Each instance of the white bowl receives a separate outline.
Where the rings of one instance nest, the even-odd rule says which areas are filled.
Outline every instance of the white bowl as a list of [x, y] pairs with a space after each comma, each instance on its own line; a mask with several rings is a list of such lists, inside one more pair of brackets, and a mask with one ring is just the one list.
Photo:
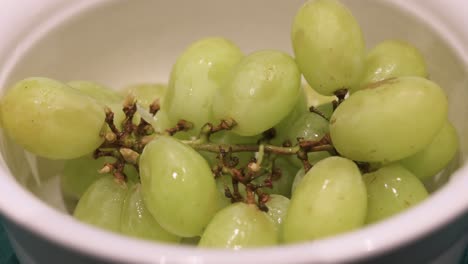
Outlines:
[[[457, 169], [446, 184], [438, 189], [422, 204], [386, 221], [349, 233], [327, 239], [302, 244], [262, 249], [243, 250], [238, 252], [201, 249], [184, 246], [173, 246], [141, 241], [106, 232], [81, 223], [66, 214], [57, 186], [61, 163], [32, 158], [10, 141], [2, 137], [1, 144], [2, 160], [0, 168], [0, 213], [5, 217], [7, 230], [22, 263], [90, 263], [94, 262], [153, 263], [324, 263], [347, 262], [416, 263], [437, 260], [442, 264], [457, 260], [464, 248], [468, 222], [468, 167], [465, 162], [468, 156], [467, 123], [468, 106], [467, 71], [468, 59], [468, 29], [467, 25], [468, 3], [464, 0], [375, 1], [369, 0], [356, 1], [346, 0], [345, 4], [351, 9], [361, 24], [369, 47], [384, 39], [395, 38], [405, 39], [419, 47], [426, 57], [431, 77], [445, 88], [450, 102], [449, 114], [460, 135], [460, 159], [453, 164]], [[65, 1], [3, 0], [0, 14], [0, 87], [5, 88], [17, 80], [30, 76], [46, 76], [62, 80], [89, 79], [120, 87], [126, 84], [144, 81], [166, 81], [172, 64], [179, 53], [191, 42], [204, 36], [219, 35], [229, 38], [238, 43], [246, 52], [267, 48], [281, 49], [290, 52], [290, 29], [293, 16], [303, 1], [298, 0], [282, 1], [263, 0], [247, 1], [229, 1], [203, 0], [196, 1], [120, 0]], [[437, 187], [444, 182], [443, 178], [428, 184]]]

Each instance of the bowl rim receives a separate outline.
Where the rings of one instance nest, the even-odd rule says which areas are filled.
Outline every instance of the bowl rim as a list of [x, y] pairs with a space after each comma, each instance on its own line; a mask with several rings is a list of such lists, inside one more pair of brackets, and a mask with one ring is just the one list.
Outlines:
[[[344, 234], [326, 239], [299, 244], [255, 249], [246, 249], [239, 251], [204, 249], [185, 246], [174, 246], [130, 238], [98, 229], [82, 223], [50, 207], [22, 187], [14, 178], [1, 157], [0, 184], [0, 213], [11, 221], [28, 231], [73, 250], [103, 259], [124, 262], [218, 263], [222, 260], [227, 263], [237, 263], [251, 261], [255, 263], [283, 263], [315, 261], [322, 263], [357, 260], [374, 256], [409, 243], [451, 222], [468, 211], [468, 198], [465, 194], [468, 186], [468, 166], [464, 166], [455, 172], [451, 180], [441, 189], [437, 191], [418, 206], [389, 219], [357, 231]], [[450, 15], [445, 22], [436, 17], [434, 10], [450, 14], [450, 12], [462, 12], [454, 5], [443, 5], [443, 1], [431, 0], [424, 2], [425, 8], [411, 1], [400, 0], [390, 1], [385, 1], [385, 3], [416, 16], [430, 26], [447, 41], [464, 65], [468, 65], [467, 54], [459, 38], [454, 31], [448, 30], [448, 24], [457, 22], [450, 20]], [[9, 58], [0, 74], [0, 84], [4, 84], [16, 61], [47, 32], [56, 27], [63, 21], [67, 20], [86, 10], [109, 4], [113, 0], [94, 0], [68, 4], [32, 29], [30, 34], [20, 40], [18, 47]], [[438, 214], [427, 215], [434, 207], [438, 209]], [[460, 29], [462, 34], [468, 39], [468, 29]], [[458, 4], [468, 7], [468, 3], [458, 0]], [[417, 225], [407, 225], [412, 222], [417, 222]], [[132, 255], [128, 252], [139, 252]], [[262, 258], [257, 257], [261, 254]]]

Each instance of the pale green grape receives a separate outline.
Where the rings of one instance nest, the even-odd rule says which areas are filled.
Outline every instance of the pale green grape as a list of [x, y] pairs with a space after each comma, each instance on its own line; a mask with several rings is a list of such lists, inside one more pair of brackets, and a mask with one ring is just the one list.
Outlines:
[[163, 229], [156, 221], [146, 207], [141, 196], [141, 188], [140, 184], [133, 185], [128, 193], [123, 205], [121, 221], [121, 232], [127, 235], [144, 239], [168, 242], [175, 243], [179, 242], [181, 238]]
[[160, 104], [162, 104], [162, 97], [163, 99], [167, 89], [167, 85], [163, 84], [154, 84], [147, 83], [143, 84], [138, 84], [130, 86], [125, 88], [122, 93], [126, 96], [130, 95], [134, 97], [139, 105], [146, 109], [149, 109], [149, 107], [156, 99], [160, 99]]
[[[223, 175], [220, 177], [216, 178], [216, 183], [218, 191], [220, 195], [220, 208], [228, 207], [231, 203], [231, 199], [225, 196], [225, 187], [228, 187], [231, 192], [233, 192], [232, 178], [231, 175]], [[239, 190], [242, 196], [245, 197], [245, 189], [244, 185], [240, 184], [239, 185]]]
[[205, 123], [215, 121], [212, 115], [212, 107], [213, 97], [216, 91], [219, 90], [227, 78], [231, 73], [232, 68], [240, 61], [243, 55], [239, 48], [230, 41], [223, 38], [213, 37], [199, 40], [188, 47], [177, 60], [172, 70], [170, 78], [168, 90], [163, 100], [162, 109], [167, 112], [169, 120], [174, 123], [182, 119], [192, 122], [195, 126], [193, 131], [197, 132]]
[[284, 221], [285, 216], [286, 216], [290, 201], [287, 197], [280, 195], [274, 194], [270, 194], [270, 198], [266, 204], [268, 208], [268, 212], [267, 213], [268, 215], [273, 221], [276, 225], [276, 226], [279, 231]]
[[[88, 188], [97, 180], [109, 174], [100, 174], [98, 171], [104, 167], [105, 163], [111, 163], [115, 162], [115, 158], [109, 157], [101, 157], [95, 160], [90, 154], [82, 157], [65, 161], [63, 171], [61, 175], [61, 189], [64, 197], [72, 202], [77, 202]], [[125, 165], [124, 172], [130, 182], [138, 182], [138, 174], [135, 168], [130, 165]]]
[[[280, 168], [281, 172], [281, 175], [279, 179], [273, 179], [272, 185], [273, 184], [272, 188], [265, 188], [261, 189], [266, 193], [271, 194], [276, 194], [281, 195], [286, 197], [290, 197], [291, 193], [291, 189], [295, 174], [297, 173], [298, 169], [295, 165], [290, 162], [286, 157], [277, 157], [275, 160], [275, 167]], [[264, 181], [265, 177], [259, 177], [255, 182], [260, 183]]]
[[[287, 132], [287, 138], [294, 144], [296, 144], [298, 138], [302, 138], [305, 140], [317, 141], [323, 138], [329, 131], [329, 122], [325, 119], [317, 114], [309, 112], [304, 114], [295, 121], [292, 125]], [[319, 152], [312, 152], [308, 153], [308, 157], [309, 161], [313, 164], [326, 157], [330, 156], [327, 151], [321, 151]], [[295, 166], [299, 167], [303, 165], [300, 160], [295, 156], [291, 156], [291, 160]]]
[[159, 132], [163, 132], [169, 128], [173, 127], [177, 123], [173, 123], [169, 121], [167, 114], [164, 110], [159, 110], [151, 121], [151, 124], [155, 130], [155, 131]]
[[180, 244], [195, 246], [198, 245], [200, 238], [199, 236], [195, 236], [197, 237], [183, 238], [182, 238], [181, 242], [180, 240]]
[[368, 205], [366, 223], [372, 223], [382, 220], [402, 211], [420, 202], [426, 198], [428, 194], [424, 186], [416, 176], [398, 164], [391, 164], [371, 173], [365, 174], [363, 178], [365, 182], [368, 196]]
[[161, 136], [156, 138], [147, 145], [140, 157], [139, 164], [143, 198], [148, 209], [156, 220], [165, 230], [182, 237], [190, 237], [200, 235], [219, 208], [219, 195], [213, 175], [207, 162], [192, 148], [171, 137]]
[[334, 146], [340, 154], [348, 158], [359, 161], [378, 162], [385, 162], [395, 161], [410, 156], [421, 150], [430, 143], [446, 121], [447, 115], [447, 98], [441, 88], [435, 83], [420, 77], [401, 77], [383, 81], [376, 87], [358, 91], [345, 100], [334, 112], [330, 122], [330, 133]]
[[319, 162], [310, 169], [298, 185], [291, 199], [287, 214], [283, 224], [282, 232], [282, 236], [285, 242], [289, 243], [317, 239], [357, 229], [363, 225], [366, 217], [367, 204], [366, 189], [359, 170], [357, 166], [350, 160], [340, 157], [329, 157]]
[[278, 145], [282, 145], [287, 139], [287, 132], [295, 121], [303, 115], [308, 112], [307, 97], [303, 88], [294, 107], [292, 111], [276, 125], [274, 127], [276, 135], [271, 141], [272, 144]]
[[260, 211], [254, 204], [236, 203], [223, 209], [216, 214], [211, 221], [204, 232], [200, 240], [199, 247], [226, 248], [237, 250], [244, 248], [271, 246], [277, 244], [277, 234], [275, 224], [266, 213]]
[[400, 161], [401, 164], [420, 179], [425, 180], [433, 176], [444, 168], [454, 157], [458, 149], [458, 139], [456, 130], [448, 120], [434, 138], [430, 144], [420, 151], [415, 154]]
[[[107, 107], [109, 107], [114, 114], [114, 123], [118, 129], [122, 129], [122, 123], [126, 117], [123, 111], [123, 106], [124, 98], [116, 91], [97, 83], [88, 81], [72, 81], [67, 83], [70, 87], [74, 88], [91, 97], [95, 99]], [[135, 116], [134, 120], [136, 124], [139, 120], [139, 117]], [[107, 125], [105, 127], [106, 131], [110, 130]]]
[[266, 50], [253, 53], [242, 59], [240, 63], [236, 66], [226, 82], [225, 87], [219, 90], [214, 99], [213, 106], [213, 110], [214, 114], [217, 119], [233, 118], [238, 124], [231, 130], [240, 135], [247, 136], [251, 136], [259, 134], [276, 125], [292, 111], [297, 100], [301, 90], [300, 83], [300, 73], [293, 59], [287, 54], [277, 51]]
[[343, 88], [352, 88], [358, 85], [364, 68], [365, 52], [365, 46], [361, 30], [357, 22], [349, 10], [337, 1], [333, 0], [313, 0], [307, 2], [301, 8], [296, 15], [293, 25], [292, 32], [292, 42], [297, 64], [309, 84], [319, 93], [325, 95], [331, 95], [337, 90]]
[[107, 176], [98, 180], [89, 187], [80, 200], [74, 212], [74, 216], [81, 221], [104, 229], [120, 233], [122, 207], [128, 191], [127, 183], [116, 180], [111, 176]]
[[308, 107], [313, 106], [317, 107], [317, 106], [329, 103], [333, 102], [332, 101], [337, 99], [336, 96], [325, 96], [319, 93], [308, 84], [304, 84], [303, 86], [304, 92], [305, 90], [307, 105]]
[[103, 106], [91, 98], [72, 88], [60, 82], [50, 79], [37, 77], [25, 79], [15, 84], [2, 99], [1, 106], [2, 125], [8, 136], [25, 149], [37, 155], [51, 159], [71, 159], [83, 156], [90, 153], [100, 145], [103, 140], [99, 135], [103, 128], [105, 116]]
[[78, 201], [89, 187], [93, 183], [97, 180], [109, 174], [100, 174], [98, 171], [103, 168], [105, 163], [109, 163], [114, 161], [114, 159], [110, 157], [102, 157], [98, 159], [94, 159], [91, 155], [87, 155], [82, 157], [65, 161], [64, 168], [61, 177], [61, 186], [62, 192], [64, 196], [70, 199]]
[[294, 193], [297, 188], [297, 187], [302, 180], [305, 175], [305, 173], [304, 168], [301, 168], [301, 169], [297, 171], [296, 175], [295, 175], [291, 190], [291, 194], [294, 195]]
[[79, 81], [71, 81], [67, 83], [67, 85], [78, 90], [87, 95], [105, 104], [112, 103], [120, 103], [123, 101], [123, 97], [117, 92], [101, 84], [89, 81], [77, 80]]
[[326, 103], [318, 106], [315, 108], [322, 113], [327, 119], [331, 119], [331, 117], [334, 111], [333, 104], [334, 103], [328, 102], [330, 103]]
[[409, 76], [415, 76], [426, 77], [428, 76], [426, 64], [422, 55], [417, 49], [408, 43], [396, 40], [389, 40], [378, 44], [367, 54], [365, 68], [361, 82], [361, 86], [364, 87], [369, 84], [389, 78]]

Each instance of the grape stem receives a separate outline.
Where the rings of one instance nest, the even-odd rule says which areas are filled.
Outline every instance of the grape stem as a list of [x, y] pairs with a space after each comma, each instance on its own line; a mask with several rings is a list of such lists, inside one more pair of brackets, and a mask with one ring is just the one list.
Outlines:
[[227, 151], [228, 150], [232, 152], [257, 152], [260, 150], [260, 146], [263, 146], [264, 152], [267, 153], [272, 153], [282, 155], [296, 155], [301, 149], [305, 149], [309, 152], [330, 151], [334, 151], [334, 146], [330, 143], [325, 143], [325, 137], [318, 141], [300, 141], [297, 145], [290, 147], [285, 147], [273, 145], [233, 145], [229, 145], [213, 143], [201, 143], [196, 140], [187, 140], [181, 141], [184, 143], [199, 151], [203, 151], [217, 153], [221, 150], [220, 149]]
[[[183, 140], [182, 142], [198, 151], [217, 153], [218, 164], [212, 169], [214, 176], [231, 175], [232, 191], [225, 185], [225, 196], [236, 202], [242, 201], [251, 204], [256, 204], [260, 210], [269, 211], [265, 204], [269, 199], [269, 195], [263, 192], [261, 188], [273, 188], [273, 182], [281, 177], [281, 169], [275, 166], [275, 160], [278, 155], [296, 155], [301, 161], [306, 172], [312, 167], [307, 156], [308, 152], [329, 151], [332, 155], [337, 153], [328, 134], [321, 139], [315, 141], [298, 138], [295, 146], [288, 141], [281, 146], [269, 144], [270, 139], [274, 138], [276, 130], [270, 129], [264, 132], [262, 138], [255, 144], [250, 145], [234, 144], [220, 144], [209, 141], [212, 134], [219, 132], [232, 129], [237, 123], [232, 119], [222, 120], [217, 126], [207, 122], [201, 129], [198, 137], [190, 140]], [[125, 164], [130, 164], [138, 170], [139, 157], [146, 145], [154, 138], [165, 135], [172, 136], [179, 132], [193, 129], [193, 124], [185, 120], [181, 120], [173, 127], [168, 129], [163, 133], [157, 133], [151, 125], [141, 117], [139, 124], [132, 123], [137, 109], [135, 97], [127, 97], [124, 102], [123, 109], [125, 116], [120, 129], [115, 125], [114, 114], [109, 107], [105, 109], [106, 113], [105, 121], [109, 128], [103, 135], [104, 141], [99, 148], [95, 150], [94, 157], [110, 156], [116, 158], [115, 163], [106, 163], [100, 173], [112, 173], [116, 179], [126, 181], [127, 177], [123, 171]], [[256, 156], [245, 167], [237, 168], [239, 159], [231, 154], [240, 152], [255, 152]], [[149, 112], [154, 116], [160, 109], [159, 101], [157, 100], [149, 106]], [[348, 91], [339, 89], [336, 94], [338, 99], [337, 103], [341, 103]], [[244, 198], [239, 190], [239, 184], [245, 185], [246, 197]], [[254, 182], [257, 178], [266, 176], [262, 183]]]

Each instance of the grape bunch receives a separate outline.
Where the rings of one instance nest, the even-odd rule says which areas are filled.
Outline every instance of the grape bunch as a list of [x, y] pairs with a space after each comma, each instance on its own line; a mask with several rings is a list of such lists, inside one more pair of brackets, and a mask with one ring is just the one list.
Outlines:
[[[385, 40], [367, 52], [360, 27], [348, 9], [336, 0], [310, 0], [300, 8], [293, 22], [291, 35], [294, 57], [278, 50], [262, 50], [246, 55], [231, 41], [221, 37], [209, 37], [194, 42], [179, 56], [172, 69], [168, 84], [140, 84], [118, 91], [90, 81], [73, 81], [66, 83], [42, 77], [27, 78], [14, 84], [2, 98], [0, 108], [1, 125], [7, 136], [28, 151], [45, 158], [66, 161], [60, 182], [64, 197], [72, 203], [73, 215], [81, 221], [111, 231], [138, 238], [173, 243], [196, 244], [201, 247], [241, 249], [315, 240], [350, 231], [381, 221], [421, 202], [429, 195], [423, 183], [443, 170], [456, 155], [458, 144], [456, 131], [448, 119], [448, 99], [439, 85], [429, 79], [426, 64], [420, 52], [410, 44], [400, 40]], [[308, 84], [300, 83], [302, 75]]]

